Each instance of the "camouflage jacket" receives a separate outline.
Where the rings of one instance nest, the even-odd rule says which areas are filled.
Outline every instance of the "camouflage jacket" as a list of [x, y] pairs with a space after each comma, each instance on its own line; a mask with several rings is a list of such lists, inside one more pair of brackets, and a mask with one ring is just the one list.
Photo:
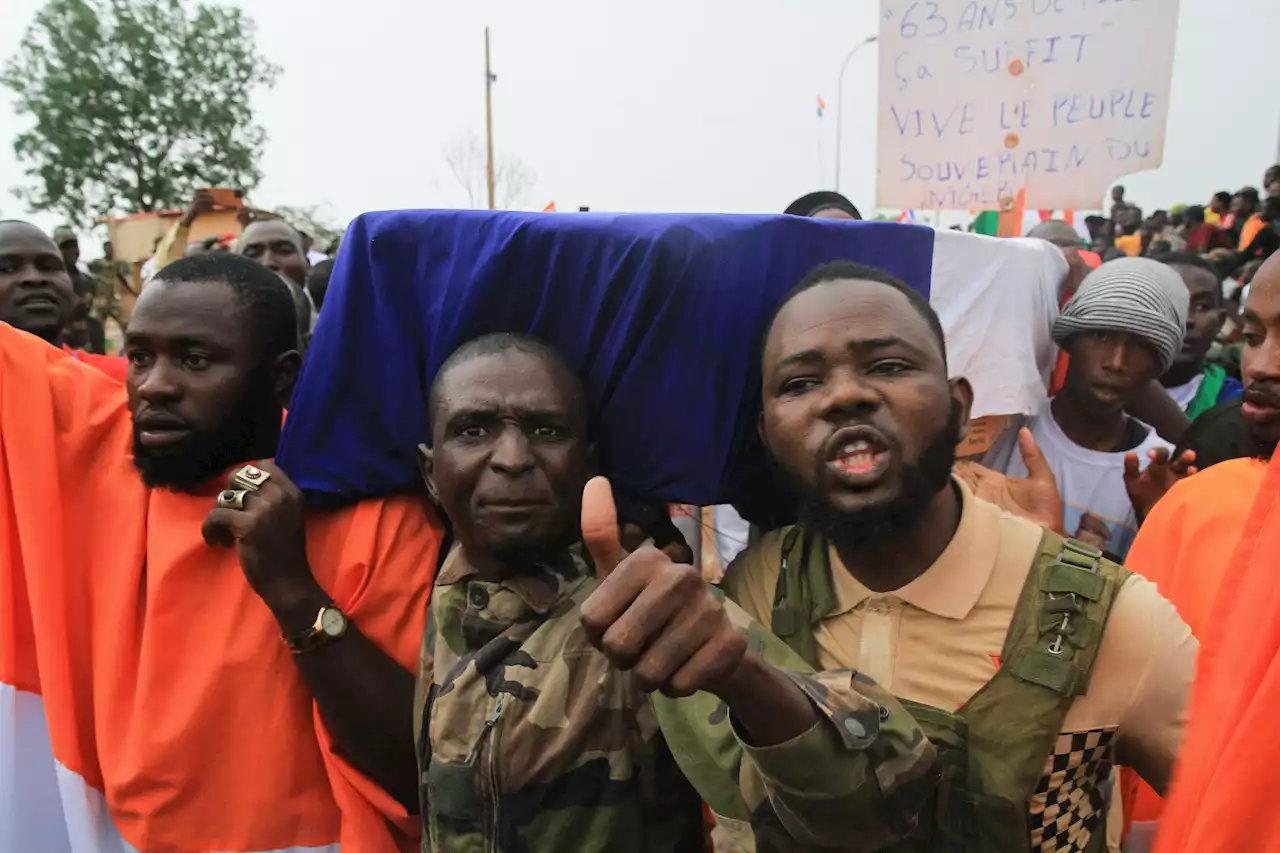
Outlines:
[[[739, 743], [722, 702], [704, 693], [680, 701], [643, 693], [586, 640], [577, 612], [597, 581], [576, 555], [499, 583], [480, 580], [456, 547], [438, 574], [424, 638], [415, 711], [424, 851], [463, 851], [617, 853], [705, 849], [701, 804], [704, 799], [759, 850], [874, 849], [907, 833], [936, 781], [935, 752], [912, 719], [890, 695], [850, 670], [791, 676], [821, 712], [822, 721], [792, 742], [758, 749]], [[757, 652], [801, 672], [807, 668], [786, 647], [729, 603]]]

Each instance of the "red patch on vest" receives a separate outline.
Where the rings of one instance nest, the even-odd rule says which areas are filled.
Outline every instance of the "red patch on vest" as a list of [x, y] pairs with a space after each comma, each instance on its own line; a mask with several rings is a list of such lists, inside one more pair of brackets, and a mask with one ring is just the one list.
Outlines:
[[989, 656], [996, 670], [1000, 670], [1002, 664], [1001, 655], [997, 653], [989, 653]]

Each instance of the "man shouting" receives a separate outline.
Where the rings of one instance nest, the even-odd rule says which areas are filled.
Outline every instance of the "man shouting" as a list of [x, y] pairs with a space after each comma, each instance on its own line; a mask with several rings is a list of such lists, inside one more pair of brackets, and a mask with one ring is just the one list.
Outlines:
[[[933, 749], [899, 705], [867, 679], [848, 670], [802, 676], [775, 667], [769, 660], [795, 658], [703, 582], [698, 571], [650, 548], [628, 556], [618, 542], [617, 519], [607, 481], [594, 478], [584, 388], [558, 354], [533, 339], [495, 334], [462, 346], [440, 369], [429, 396], [432, 446], [424, 451], [424, 472], [429, 488], [453, 523], [459, 545], [443, 564], [434, 590], [422, 658], [417, 711], [426, 850], [556, 851], [569, 844], [582, 853], [702, 849], [701, 801], [724, 802], [726, 779], [746, 806], [758, 850], [878, 849], [910, 829], [936, 780]], [[684, 698], [705, 690], [723, 703], [708, 716], [696, 700], [650, 697], [651, 691]], [[689, 765], [698, 749], [722, 761], [720, 774]], [[668, 731], [687, 739], [680, 749], [668, 743]]]

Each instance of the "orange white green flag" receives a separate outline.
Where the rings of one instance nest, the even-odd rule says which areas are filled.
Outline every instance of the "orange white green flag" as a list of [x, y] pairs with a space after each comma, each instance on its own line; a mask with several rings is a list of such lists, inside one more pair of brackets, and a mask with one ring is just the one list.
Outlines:
[[[207, 548], [199, 530], [214, 497], [148, 489], [129, 458], [133, 432], [122, 385], [34, 337], [0, 323], [0, 851], [45, 853], [393, 853], [418, 849], [417, 820], [340, 757], [267, 608], [245, 582], [234, 550]], [[438, 527], [415, 498], [374, 500], [308, 518], [309, 561], [318, 581], [369, 638], [408, 669], [416, 666], [427, 596], [441, 538]]]

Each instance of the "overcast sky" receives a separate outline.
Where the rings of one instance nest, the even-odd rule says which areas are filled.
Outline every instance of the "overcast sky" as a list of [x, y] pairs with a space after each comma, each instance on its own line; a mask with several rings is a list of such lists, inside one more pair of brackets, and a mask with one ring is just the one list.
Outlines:
[[[528, 164], [537, 179], [520, 206], [537, 210], [553, 200], [561, 210], [674, 211], [778, 212], [798, 195], [833, 182], [838, 66], [851, 47], [876, 30], [878, 3], [871, 0], [653, 0], [641, 3], [568, 0], [449, 2], [434, 0], [245, 0], [239, 3], [258, 23], [260, 49], [284, 70], [275, 88], [256, 96], [257, 113], [269, 136], [262, 163], [266, 178], [252, 196], [254, 205], [320, 205], [340, 222], [371, 209], [462, 206], [468, 201], [444, 162], [443, 153], [457, 138], [483, 137], [483, 27], [491, 26], [496, 147]], [[1215, 190], [1256, 183], [1277, 154], [1280, 94], [1274, 85], [1275, 38], [1280, 29], [1280, 5], [1273, 0], [1181, 0], [1164, 166], [1124, 180], [1131, 199], [1147, 208], [1204, 200]], [[866, 211], [874, 205], [876, 60], [874, 44], [852, 60], [845, 82], [842, 190]], [[29, 213], [9, 190], [25, 180], [12, 154], [12, 94], [0, 88], [0, 213], [53, 227], [57, 216]], [[3, 0], [0, 57], [11, 57], [40, 0]], [[1159, 13], [1171, 0], [1134, 0]], [[825, 119], [815, 116], [819, 94], [829, 107]]]

